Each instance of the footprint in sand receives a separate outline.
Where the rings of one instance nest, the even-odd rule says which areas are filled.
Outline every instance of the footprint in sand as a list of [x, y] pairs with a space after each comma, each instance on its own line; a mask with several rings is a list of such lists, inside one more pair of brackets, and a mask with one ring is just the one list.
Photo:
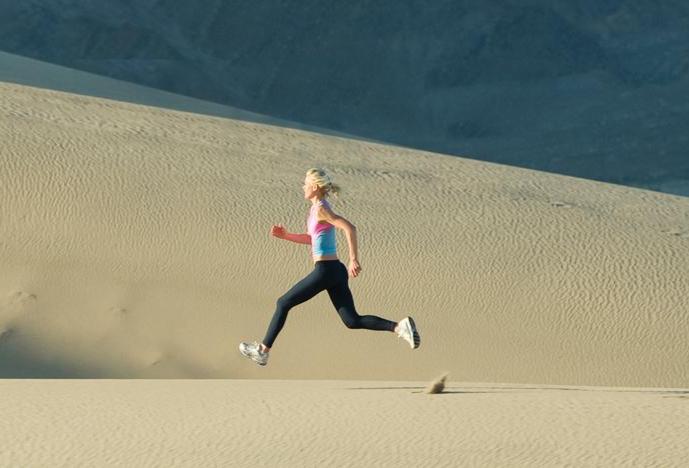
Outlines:
[[125, 316], [127, 315], [129, 311], [125, 308], [118, 307], [116, 306], [112, 306], [114, 307], [109, 308], [109, 312], [117, 316]]
[[685, 238], [689, 237], [689, 230], [675, 229], [667, 229], [662, 231], [660, 231], [671, 236], [683, 238]]
[[13, 334], [13, 329], [9, 328], [0, 328], [0, 344], [2, 344], [8, 340]]
[[8, 304], [25, 304], [30, 302], [34, 302], [37, 298], [36, 295], [22, 291], [18, 291], [13, 293], [8, 296]]
[[18, 291], [8, 295], [0, 303], [0, 316], [12, 316], [24, 313], [34, 306], [37, 300], [37, 295], [22, 291]]
[[168, 356], [164, 354], [160, 354], [159, 356], [154, 358], [149, 361], [148, 366], [149, 367], [155, 367], [162, 366], [168, 362], [169, 361], [169, 357]]
[[150, 367], [157, 366], [167, 359], [167, 357], [163, 351], [148, 350], [140, 353], [140, 357], [142, 361], [143, 367]]

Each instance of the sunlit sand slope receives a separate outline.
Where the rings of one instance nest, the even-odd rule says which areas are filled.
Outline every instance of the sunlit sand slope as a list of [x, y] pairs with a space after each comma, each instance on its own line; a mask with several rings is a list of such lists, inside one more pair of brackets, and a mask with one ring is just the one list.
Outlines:
[[[680, 387], [689, 385], [689, 319], [689, 199], [498, 165], [281, 128], [0, 83], [0, 375], [18, 377], [205, 377], [424, 380], [445, 370], [460, 380], [564, 384]], [[312, 166], [324, 166], [344, 191], [332, 207], [358, 227], [362, 275], [349, 281], [358, 311], [397, 320], [411, 314], [419, 325], [423, 346], [414, 352], [391, 333], [346, 329], [325, 293], [293, 309], [271, 353], [270, 365], [262, 369], [238, 355], [237, 342], [263, 338], [278, 297], [312, 269], [308, 246], [271, 238], [270, 224], [283, 222], [291, 232], [304, 232], [308, 206], [300, 190], [305, 171]], [[348, 257], [344, 235], [338, 231], [338, 250], [343, 261]]]

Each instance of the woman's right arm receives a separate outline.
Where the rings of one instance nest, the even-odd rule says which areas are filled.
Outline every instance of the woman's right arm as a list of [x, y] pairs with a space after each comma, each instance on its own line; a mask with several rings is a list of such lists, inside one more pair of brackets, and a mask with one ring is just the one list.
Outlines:
[[271, 235], [278, 238], [288, 240], [296, 243], [305, 244], [311, 244], [311, 238], [309, 234], [295, 234], [287, 232], [283, 225], [279, 224], [280, 225], [273, 225], [271, 229]]
[[311, 238], [309, 234], [302, 234], [286, 233], [284, 238], [283, 239], [302, 244], [311, 244]]

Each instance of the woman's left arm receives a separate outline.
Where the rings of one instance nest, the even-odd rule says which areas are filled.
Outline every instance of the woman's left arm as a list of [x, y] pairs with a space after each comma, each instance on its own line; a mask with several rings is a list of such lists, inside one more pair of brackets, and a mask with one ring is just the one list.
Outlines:
[[318, 213], [318, 217], [324, 220], [338, 228], [344, 230], [347, 238], [349, 250], [349, 260], [350, 264], [349, 269], [351, 276], [356, 277], [361, 270], [358, 260], [358, 254], [357, 231], [356, 227], [346, 219], [336, 214], [328, 208], [321, 206]]

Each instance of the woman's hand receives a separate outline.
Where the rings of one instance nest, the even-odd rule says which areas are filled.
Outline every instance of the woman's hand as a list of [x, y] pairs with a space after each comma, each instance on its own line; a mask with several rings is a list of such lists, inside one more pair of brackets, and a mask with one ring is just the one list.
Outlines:
[[282, 239], [286, 238], [287, 232], [285, 228], [282, 224], [277, 224], [279, 225], [273, 225], [271, 229], [271, 235], [278, 238]]
[[362, 269], [357, 259], [350, 259], [349, 265], [348, 269], [350, 277], [354, 277], [358, 276]]

